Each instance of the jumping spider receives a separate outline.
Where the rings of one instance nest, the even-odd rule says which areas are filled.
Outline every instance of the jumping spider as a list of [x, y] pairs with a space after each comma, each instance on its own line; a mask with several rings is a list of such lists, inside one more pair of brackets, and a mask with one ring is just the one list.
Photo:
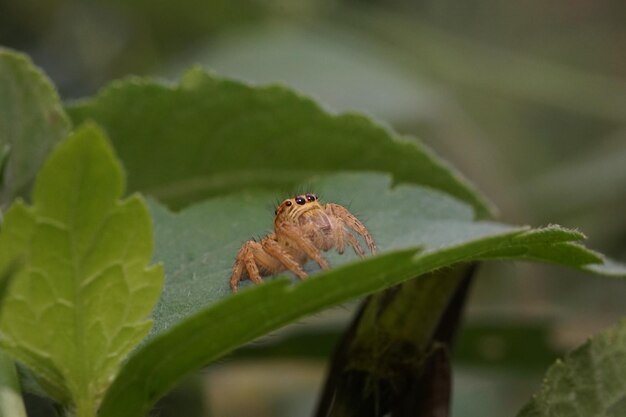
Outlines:
[[236, 257], [230, 281], [231, 291], [236, 292], [240, 280], [246, 277], [257, 284], [262, 282], [262, 277], [289, 270], [303, 280], [307, 275], [302, 266], [311, 258], [323, 269], [329, 269], [328, 263], [320, 253], [335, 248], [339, 254], [343, 254], [346, 241], [361, 258], [366, 255], [358, 240], [351, 232], [355, 232], [363, 238], [372, 254], [376, 254], [377, 248], [371, 235], [362, 223], [343, 206], [331, 203], [320, 204], [316, 195], [309, 193], [284, 200], [275, 211], [274, 231], [260, 241], [250, 240], [243, 244]]

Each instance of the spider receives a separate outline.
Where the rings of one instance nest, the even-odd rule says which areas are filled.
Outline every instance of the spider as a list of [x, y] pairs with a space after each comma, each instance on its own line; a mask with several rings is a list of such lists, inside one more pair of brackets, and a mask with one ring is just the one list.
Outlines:
[[245, 242], [237, 254], [230, 280], [230, 286], [233, 292], [237, 291], [239, 281], [246, 277], [256, 284], [262, 283], [262, 276], [272, 275], [287, 270], [292, 272], [301, 279], [307, 278], [307, 274], [302, 267], [309, 259], [313, 260], [323, 269], [329, 269], [329, 264], [320, 252], [335, 248], [339, 254], [343, 254], [346, 241], [361, 258], [366, 254], [353, 232], [363, 238], [372, 254], [377, 253], [377, 248], [372, 237], [364, 225], [344, 207], [333, 203], [321, 204], [315, 194], [307, 193], [283, 201], [275, 211], [274, 232], [269, 234], [259, 242], [252, 240]]

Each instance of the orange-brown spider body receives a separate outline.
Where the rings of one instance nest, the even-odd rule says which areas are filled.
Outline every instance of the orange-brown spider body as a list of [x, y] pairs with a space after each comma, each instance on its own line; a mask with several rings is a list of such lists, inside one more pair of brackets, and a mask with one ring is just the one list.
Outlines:
[[323, 269], [329, 269], [328, 263], [321, 253], [335, 248], [341, 255], [348, 244], [361, 257], [365, 256], [365, 252], [354, 233], [362, 237], [372, 254], [376, 253], [377, 249], [373, 239], [364, 225], [343, 206], [331, 203], [322, 205], [315, 194], [307, 193], [283, 201], [275, 211], [274, 231], [260, 241], [250, 240], [243, 244], [236, 257], [230, 281], [231, 289], [236, 292], [240, 279], [248, 278], [255, 283], [262, 283], [262, 277], [289, 270], [302, 279], [308, 277], [302, 266], [309, 260], [313, 260]]

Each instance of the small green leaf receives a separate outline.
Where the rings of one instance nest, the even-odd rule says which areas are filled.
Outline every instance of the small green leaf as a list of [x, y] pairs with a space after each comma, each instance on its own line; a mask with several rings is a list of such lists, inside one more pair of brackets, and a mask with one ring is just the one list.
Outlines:
[[102, 396], [114, 377], [122, 360], [149, 331], [152, 322], [147, 318], [159, 295], [162, 283], [161, 267], [146, 268], [152, 253], [152, 238], [150, 217], [141, 197], [135, 196], [119, 202], [124, 186], [122, 170], [105, 138], [97, 128], [88, 125], [75, 132], [53, 152], [38, 175], [33, 194], [33, 207], [19, 201], [13, 204], [7, 212], [0, 240], [0, 270], [19, 256], [23, 264], [8, 291], [0, 318], [0, 343], [14, 357], [28, 366], [39, 378], [42, 385], [50, 395], [63, 404], [73, 406], [80, 417], [93, 415]]
[[333, 116], [326, 113], [314, 102], [282, 87], [255, 88], [241, 83], [217, 78], [198, 69], [191, 69], [177, 85], [168, 86], [149, 80], [136, 78], [116, 83], [102, 91], [97, 97], [70, 105], [68, 111], [76, 124], [92, 118], [107, 130], [129, 174], [129, 187], [155, 196], [169, 205], [180, 206], [212, 196], [258, 187], [284, 190], [306, 181], [313, 175], [345, 171], [374, 171], [392, 173], [395, 182], [419, 184], [443, 191], [471, 204], [480, 216], [486, 217], [492, 208], [466, 180], [415, 139], [401, 139], [364, 116], [352, 114]]
[[0, 204], [5, 204], [13, 200], [16, 196], [27, 197], [30, 186], [41, 165], [54, 145], [66, 136], [70, 128], [70, 122], [60, 102], [59, 97], [49, 79], [24, 55], [1, 48], [0, 50]]
[[576, 417], [583, 416], [606, 417], [621, 417], [626, 415], [626, 320], [622, 320], [618, 325], [595, 336], [561, 360], [557, 361], [548, 371], [541, 389], [517, 416], [519, 417]]
[[[534, 230], [481, 221], [474, 221], [471, 207], [435, 190], [416, 186], [401, 186], [390, 188], [391, 179], [385, 175], [356, 173], [325, 177], [309, 183], [309, 189], [318, 191], [324, 200], [343, 204], [364, 221], [379, 245], [382, 254], [357, 261], [354, 254], [326, 254], [334, 268], [318, 274], [312, 265], [306, 266], [315, 276], [291, 286], [287, 280], [268, 278], [268, 284], [251, 287], [247, 281], [240, 286], [247, 287], [235, 296], [231, 294], [228, 282], [234, 258], [241, 244], [252, 237], [261, 237], [272, 227], [272, 209], [266, 205], [276, 197], [269, 193], [245, 193], [212, 199], [174, 214], [152, 201], [150, 205], [155, 225], [155, 259], [165, 262], [167, 276], [165, 289], [154, 313], [155, 327], [151, 336], [130, 358], [107, 394], [101, 409], [101, 417], [138, 417], [144, 415], [152, 404], [183, 376], [255, 338], [304, 316], [348, 300], [384, 289], [420, 275], [461, 262], [489, 259], [527, 259], [527, 254], [532, 254], [531, 258], [581, 268], [599, 259], [590, 252], [582, 257], [580, 246], [561, 246], [582, 237], [579, 233], [556, 227]], [[621, 275], [626, 277], [626, 269], [621, 268]]]

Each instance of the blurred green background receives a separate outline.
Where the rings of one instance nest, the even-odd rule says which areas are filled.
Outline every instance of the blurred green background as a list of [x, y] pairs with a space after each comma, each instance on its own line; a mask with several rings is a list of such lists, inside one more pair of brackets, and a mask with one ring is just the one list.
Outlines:
[[[173, 80], [187, 67], [196, 63], [223, 75], [261, 84], [281, 82], [315, 98], [331, 112], [356, 111], [366, 113], [403, 134], [419, 137], [473, 181], [499, 207], [502, 222], [537, 225], [556, 223], [580, 229], [589, 236], [589, 246], [626, 262], [626, 10], [624, 2], [607, 0], [536, 0], [521, 2], [473, 1], [343, 0], [208, 1], [120, 0], [0, 0], [0, 44], [26, 52], [50, 75], [65, 100], [91, 95], [111, 80], [131, 73]], [[555, 267], [496, 263], [483, 266], [474, 289], [456, 355], [454, 416], [512, 416], [539, 385], [543, 372], [555, 357], [625, 315], [626, 287], [622, 284]], [[324, 374], [324, 360], [355, 306], [343, 306], [268, 337], [186, 382], [159, 406], [161, 415], [179, 415], [184, 405], [188, 416], [309, 416]]]

